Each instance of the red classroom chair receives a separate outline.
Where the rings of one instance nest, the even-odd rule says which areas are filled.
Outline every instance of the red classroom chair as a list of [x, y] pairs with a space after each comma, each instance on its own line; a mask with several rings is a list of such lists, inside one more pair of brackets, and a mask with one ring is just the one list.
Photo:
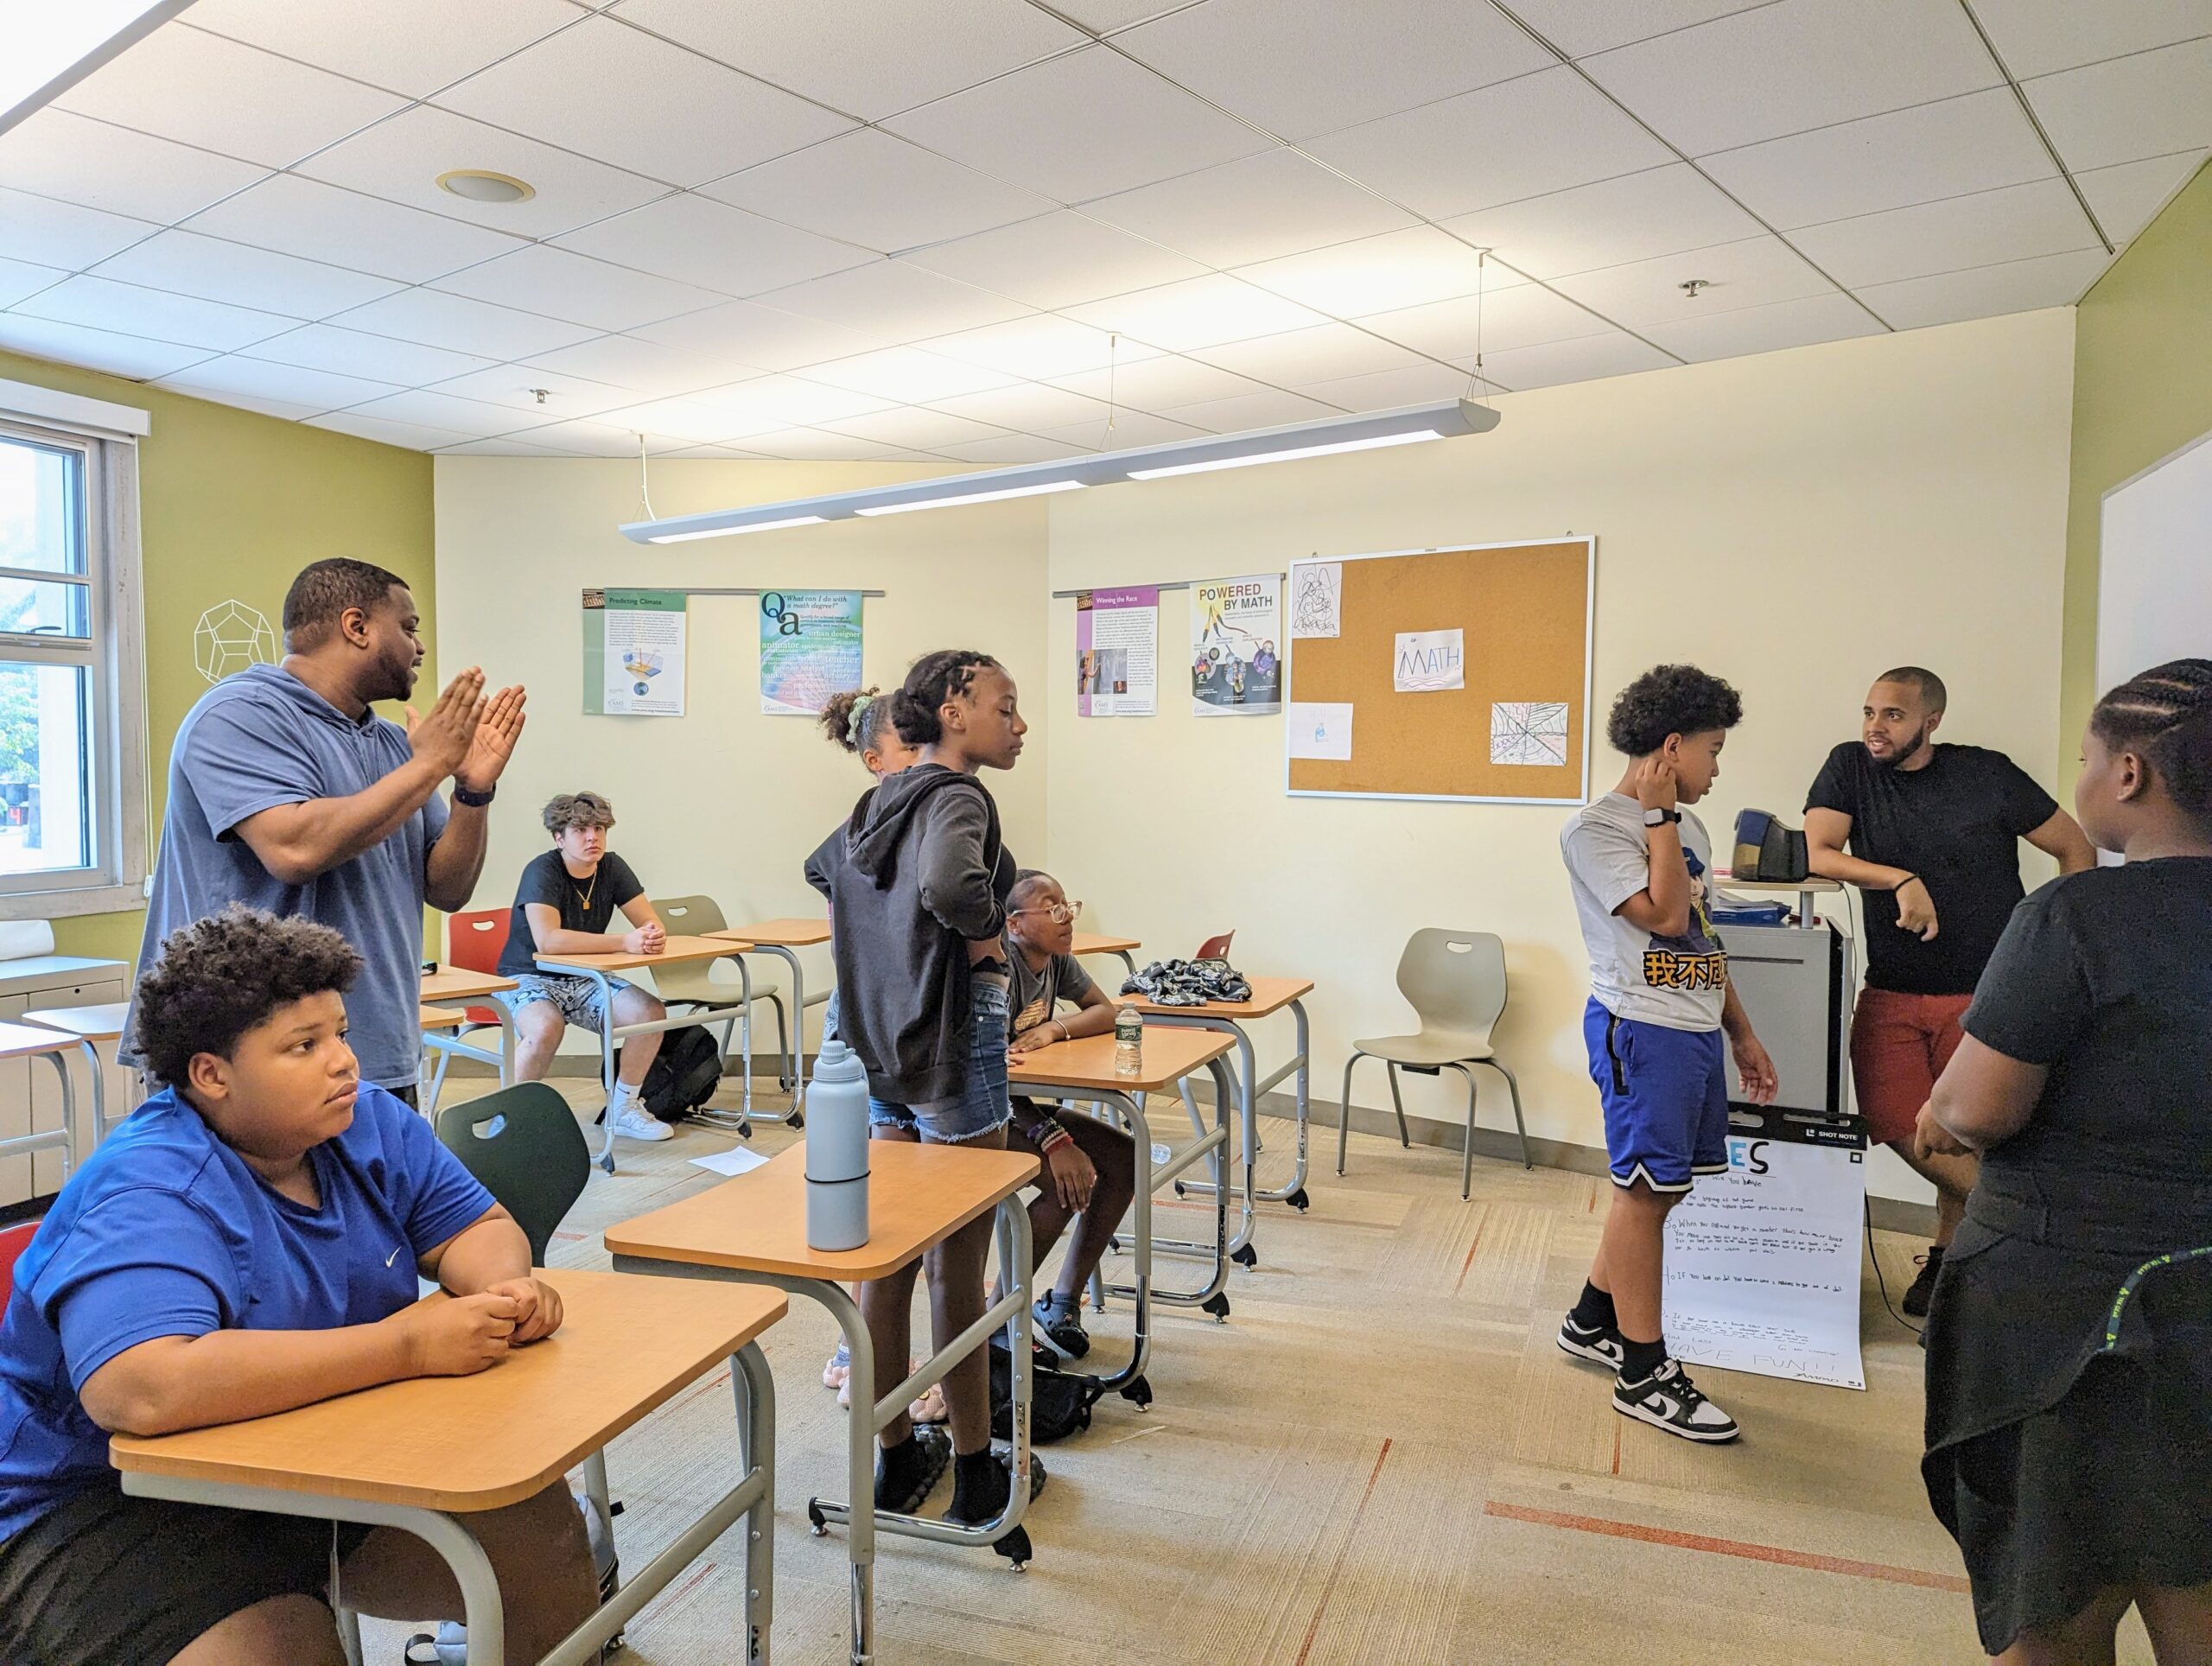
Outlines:
[[11, 1295], [14, 1268], [18, 1259], [31, 1241], [40, 1224], [36, 1219], [12, 1224], [0, 1230], [0, 1306], [3, 1306]]
[[[508, 939], [512, 911], [504, 908], [499, 910], [455, 912], [448, 918], [448, 963], [456, 967], [494, 975]], [[465, 1010], [473, 1026], [496, 1026], [500, 1022], [499, 1014], [488, 1008], [471, 1007]]]
[[1201, 960], [1217, 958], [1227, 959], [1234, 934], [1232, 931], [1206, 939], [1198, 951], [1195, 958]]

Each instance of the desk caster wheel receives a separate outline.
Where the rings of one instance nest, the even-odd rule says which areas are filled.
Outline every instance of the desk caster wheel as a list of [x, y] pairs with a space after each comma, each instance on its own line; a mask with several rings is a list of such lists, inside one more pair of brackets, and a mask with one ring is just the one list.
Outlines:
[[1251, 1244], [1248, 1243], [1233, 1252], [1230, 1258], [1236, 1263], [1248, 1269], [1255, 1266], [1257, 1262], [1256, 1251]]
[[992, 1548], [998, 1555], [1008, 1561], [1014, 1572], [1025, 1572], [1033, 1554], [1031, 1541], [1025, 1529], [1016, 1526], [995, 1542]]
[[1212, 1315], [1217, 1323], [1225, 1323], [1230, 1313], [1230, 1300], [1224, 1293], [1218, 1293], [1202, 1304], [1202, 1310]]
[[1147, 1408], [1153, 1399], [1153, 1393], [1147, 1377], [1142, 1374], [1139, 1374], [1119, 1390], [1121, 1396], [1135, 1404], [1140, 1411]]
[[1187, 1194], [1185, 1183], [1179, 1180], [1173, 1183], [1173, 1189], [1176, 1196], [1179, 1199], [1185, 1198]]
[[1109, 1240], [1109, 1249], [1110, 1252], [1118, 1254], [1122, 1252], [1123, 1246], [1118, 1235], [1111, 1235]]
[[1310, 1200], [1305, 1188], [1301, 1186], [1287, 1195], [1283, 1200], [1287, 1205], [1301, 1212], [1305, 1212], [1309, 1207]]
[[615, 1173], [615, 1162], [611, 1153], [597, 1160], [598, 1165], [605, 1173], [611, 1176]]
[[786, 1119], [786, 1126], [795, 1130], [803, 1129], [804, 1126], [804, 1112], [794, 1110]]
[[740, 1139], [749, 1142], [752, 1139], [753, 1134], [749, 1121], [740, 1120], [734, 1130]]
[[810, 1498], [806, 1508], [810, 1527], [811, 1536], [818, 1537], [827, 1536], [828, 1528], [826, 1518], [820, 1508], [818, 1502]]

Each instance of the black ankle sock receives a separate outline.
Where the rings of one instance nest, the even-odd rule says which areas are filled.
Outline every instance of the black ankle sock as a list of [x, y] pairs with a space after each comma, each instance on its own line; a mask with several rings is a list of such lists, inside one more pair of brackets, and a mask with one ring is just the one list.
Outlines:
[[1617, 1328], [1617, 1316], [1613, 1299], [1610, 1292], [1601, 1290], [1586, 1280], [1580, 1297], [1569, 1316], [1578, 1326], [1585, 1330]]
[[1931, 1269], [1939, 1267], [1945, 1255], [1946, 1245], [1931, 1243], [1926, 1254], [1926, 1262]]
[[979, 1453], [954, 1456], [955, 1496], [949, 1514], [969, 1522], [986, 1521], [1000, 1514], [1008, 1501], [1010, 1485], [1007, 1471], [988, 1446]]
[[877, 1487], [880, 1497], [904, 1498], [922, 1478], [928, 1466], [927, 1458], [918, 1438], [912, 1432], [905, 1440], [893, 1446], [879, 1447]]
[[1640, 1382], [1649, 1377], [1664, 1364], [1668, 1357], [1664, 1338], [1649, 1342], [1639, 1342], [1623, 1335], [1624, 1358], [1618, 1372], [1621, 1380], [1628, 1382]]

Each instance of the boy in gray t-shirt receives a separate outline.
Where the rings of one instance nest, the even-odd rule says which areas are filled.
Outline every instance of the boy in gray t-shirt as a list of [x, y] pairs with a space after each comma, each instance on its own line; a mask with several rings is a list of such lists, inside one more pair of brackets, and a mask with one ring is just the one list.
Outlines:
[[1728, 983], [1726, 960], [1707, 911], [1711, 843], [1700, 821], [1676, 806], [1696, 804], [1713, 785], [1726, 732], [1741, 718], [1741, 699], [1727, 684], [1691, 666], [1663, 665], [1644, 674], [1620, 695], [1609, 717], [1608, 740], [1631, 760], [1616, 790], [1591, 803], [1563, 828], [1560, 842], [1592, 967], [1592, 991], [1584, 1021], [1590, 1068], [1603, 1100], [1613, 1195], [1598, 1255], [1580, 1299], [1559, 1332], [1562, 1351], [1614, 1368], [1616, 1410], [1686, 1438], [1711, 1443], [1734, 1439], [1737, 1424], [1702, 1395], [1667, 1351], [1661, 1323], [1665, 1216], [1700, 1174], [1726, 1170], [1730, 1051], [1746, 1099], [1764, 1104], [1776, 1093], [1775, 1071]]

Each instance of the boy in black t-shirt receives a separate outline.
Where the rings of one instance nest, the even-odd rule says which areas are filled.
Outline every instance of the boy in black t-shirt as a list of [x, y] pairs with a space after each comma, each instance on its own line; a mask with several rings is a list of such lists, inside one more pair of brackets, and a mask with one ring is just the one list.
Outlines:
[[[504, 998], [513, 1010], [517, 1032], [516, 1074], [519, 1082], [542, 1079], [569, 1022], [602, 1034], [611, 1021], [601, 987], [590, 977], [542, 972], [535, 963], [537, 954], [660, 953], [666, 933], [628, 863], [607, 849], [607, 834], [615, 820], [610, 804], [595, 792], [556, 795], [545, 807], [543, 818], [555, 846], [527, 864], [519, 882], [499, 973], [516, 979], [519, 987]], [[674, 1131], [644, 1108], [638, 1093], [663, 1038], [657, 1032], [630, 1037], [620, 1046], [616, 1087], [606, 1113], [616, 1135], [647, 1141], [667, 1140]], [[659, 1021], [667, 1015], [663, 1004], [643, 989], [613, 978], [612, 1022], [616, 1027]], [[632, 929], [625, 933], [607, 931], [618, 908]]]

